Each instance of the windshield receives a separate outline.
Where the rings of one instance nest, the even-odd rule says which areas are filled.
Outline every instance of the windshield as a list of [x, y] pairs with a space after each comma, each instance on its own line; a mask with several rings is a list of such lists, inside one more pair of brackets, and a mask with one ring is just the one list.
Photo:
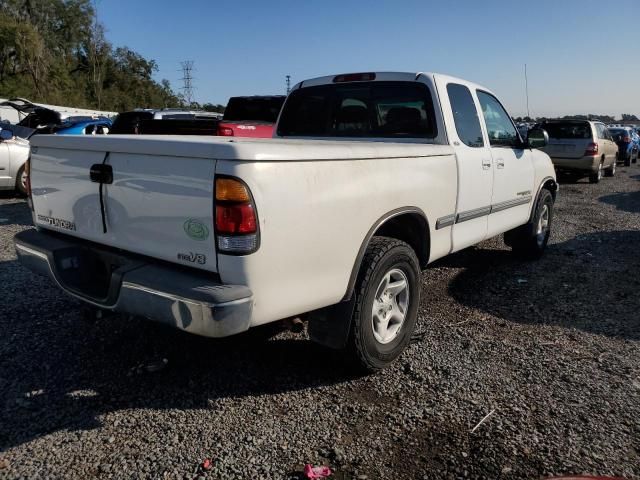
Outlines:
[[552, 123], [546, 123], [541, 127], [546, 130], [550, 138], [561, 139], [592, 139], [591, 125], [587, 122], [554, 122]]
[[338, 137], [427, 138], [435, 138], [437, 134], [433, 104], [430, 92], [425, 84], [414, 82], [356, 82], [341, 84], [332, 84], [298, 89], [291, 94], [284, 108], [277, 134], [283, 136]]
[[283, 96], [275, 96], [273, 97], [232, 97], [229, 101], [224, 113], [223, 120], [230, 121], [259, 121], [275, 123], [282, 107], [285, 97]]

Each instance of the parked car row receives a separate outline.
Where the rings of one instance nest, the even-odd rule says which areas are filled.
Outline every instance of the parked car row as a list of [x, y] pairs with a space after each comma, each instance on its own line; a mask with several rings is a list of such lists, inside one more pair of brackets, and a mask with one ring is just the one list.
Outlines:
[[551, 158], [556, 169], [559, 173], [577, 178], [588, 175], [590, 183], [597, 183], [605, 176], [615, 176], [617, 164], [622, 163], [627, 166], [637, 162], [640, 149], [640, 135], [631, 127], [608, 127], [603, 123], [598, 121], [576, 120], [548, 120], [537, 125], [549, 134], [549, 144], [543, 149]]

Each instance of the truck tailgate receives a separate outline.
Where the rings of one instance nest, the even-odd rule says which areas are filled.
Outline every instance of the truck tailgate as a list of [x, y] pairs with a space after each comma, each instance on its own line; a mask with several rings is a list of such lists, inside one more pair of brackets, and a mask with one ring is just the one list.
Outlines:
[[[133, 153], [126, 153], [127, 138], [115, 137], [92, 142], [93, 138], [71, 139], [60, 136], [54, 139], [36, 138], [32, 152], [31, 182], [34, 208], [34, 220], [37, 226], [135, 253], [211, 271], [217, 271], [215, 245], [213, 233], [213, 189], [215, 161], [196, 149], [191, 156], [177, 156], [168, 144], [164, 151], [155, 147], [146, 152], [143, 145], [131, 139]], [[113, 183], [103, 184], [104, 224], [100, 196], [100, 184], [89, 179], [92, 165], [104, 163], [112, 167]]]

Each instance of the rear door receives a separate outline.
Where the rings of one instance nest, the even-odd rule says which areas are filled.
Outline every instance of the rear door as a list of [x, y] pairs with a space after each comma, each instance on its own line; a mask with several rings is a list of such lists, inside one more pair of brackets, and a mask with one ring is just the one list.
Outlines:
[[509, 115], [499, 101], [491, 94], [485, 91], [477, 90], [477, 95], [484, 121], [492, 158], [493, 168], [493, 187], [491, 201], [491, 213], [488, 220], [488, 236], [491, 237], [527, 222], [533, 195], [533, 184], [534, 174], [530, 150], [524, 148], [518, 133]]
[[594, 125], [598, 139], [599, 149], [605, 157], [604, 165], [607, 166], [611, 164], [615, 161], [615, 156], [618, 149], [617, 144], [614, 143], [612, 138], [605, 125], [601, 123], [595, 123]]
[[441, 99], [450, 142], [455, 151], [458, 171], [458, 192], [456, 214], [453, 219], [455, 223], [452, 236], [453, 252], [479, 242], [486, 238], [492, 193], [493, 177], [491, 153], [483, 135], [477, 102], [468, 86], [460, 83], [450, 82], [446, 83], [439, 78], [438, 90], [442, 92], [447, 91], [446, 97]]

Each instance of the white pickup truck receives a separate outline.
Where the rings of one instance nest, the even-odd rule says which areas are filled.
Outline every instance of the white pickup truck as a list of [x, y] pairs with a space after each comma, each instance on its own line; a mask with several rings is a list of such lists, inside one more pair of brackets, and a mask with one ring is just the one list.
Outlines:
[[28, 183], [36, 228], [19, 233], [14, 242], [20, 261], [35, 271], [48, 274], [64, 291], [98, 308], [146, 317], [198, 335], [223, 338], [259, 325], [291, 318], [307, 319], [310, 338], [329, 347], [345, 349], [357, 363], [371, 372], [386, 366], [400, 355], [414, 331], [421, 294], [420, 269], [444, 256], [505, 232], [505, 241], [516, 252], [532, 259], [542, 254], [548, 242], [557, 187], [550, 157], [534, 148], [546, 145], [545, 132], [533, 130], [523, 142], [504, 107], [490, 91], [470, 82], [438, 74], [385, 72], [330, 76], [304, 81], [294, 87], [282, 110], [273, 139], [233, 139], [217, 137], [75, 136], [38, 136], [33, 139]]

